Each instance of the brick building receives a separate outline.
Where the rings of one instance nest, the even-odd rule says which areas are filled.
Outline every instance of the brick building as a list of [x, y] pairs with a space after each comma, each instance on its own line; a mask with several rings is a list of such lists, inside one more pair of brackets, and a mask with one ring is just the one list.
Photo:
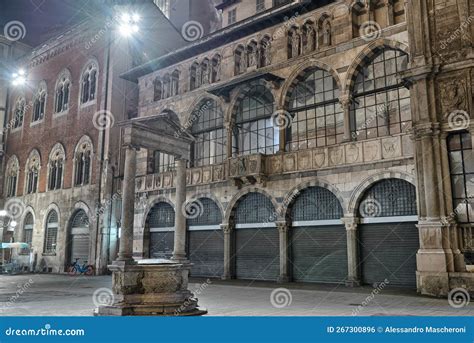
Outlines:
[[[397, 1], [249, 1], [227, 0], [217, 5], [223, 20], [221, 29], [184, 47], [129, 71], [124, 77], [139, 84], [139, 118], [160, 114], [182, 125], [175, 135], [192, 134], [195, 139], [186, 174], [186, 205], [183, 209], [176, 196], [175, 157], [158, 151], [138, 150], [134, 224], [134, 255], [136, 259], [172, 256], [174, 239], [186, 240], [187, 256], [193, 264], [192, 275], [241, 279], [329, 283], [355, 285], [381, 283], [416, 289], [423, 294], [446, 295], [454, 287], [474, 288], [470, 256], [472, 252], [471, 179], [472, 149], [470, 120], [472, 108], [473, 64], [473, 3], [463, 0], [434, 4], [425, 0]], [[182, 212], [187, 218], [185, 237], [176, 237], [175, 212]]]
[[22, 86], [13, 86], [8, 82], [10, 89], [8, 119], [5, 123], [6, 142], [3, 185], [4, 208], [8, 213], [4, 221], [5, 227], [15, 234], [3, 236], [3, 241], [29, 242], [31, 249], [20, 250], [15, 258], [22, 268], [43, 272], [62, 272], [77, 259], [94, 265], [99, 273], [106, 271], [107, 264], [115, 258], [120, 227], [120, 217], [121, 135], [116, 123], [137, 115], [137, 86], [120, 78], [120, 74], [146, 60], [168, 52], [184, 44], [181, 34], [151, 1], [135, 5], [132, 10], [140, 15], [140, 27], [147, 34], [141, 39], [125, 38], [117, 31], [121, 13], [127, 9], [130, 16], [133, 12], [129, 9], [119, 6], [94, 18], [88, 18], [34, 48], [32, 52], [17, 60], [9, 66], [10, 72], [22, 68], [26, 71], [26, 83]]

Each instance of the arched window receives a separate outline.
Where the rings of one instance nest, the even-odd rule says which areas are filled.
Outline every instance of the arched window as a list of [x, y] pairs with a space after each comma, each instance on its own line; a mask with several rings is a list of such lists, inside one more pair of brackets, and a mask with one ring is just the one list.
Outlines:
[[6, 169], [6, 196], [8, 197], [12, 197], [16, 196], [17, 187], [17, 183], [19, 174], [19, 162], [17, 157], [16, 156], [12, 156], [8, 161]]
[[260, 153], [265, 154], [273, 154], [278, 151], [279, 143], [279, 128], [274, 126], [273, 121], [271, 116], [274, 112], [274, 98], [270, 91], [264, 86], [260, 85], [256, 85], [251, 88], [237, 106], [234, 131], [234, 140], [237, 149], [237, 153], [243, 155]]
[[163, 77], [163, 99], [170, 97], [171, 91], [171, 80], [169, 74], [165, 74]]
[[314, 23], [310, 21], [305, 23], [303, 27], [302, 34], [302, 45], [303, 53], [307, 54], [310, 53], [314, 51], [316, 47], [316, 32], [314, 28]]
[[162, 81], [158, 78], [156, 78], [153, 83], [154, 87], [154, 101], [158, 101], [162, 100], [163, 96], [163, 90]]
[[247, 49], [247, 64], [248, 68], [257, 68], [258, 66], [258, 59], [259, 61], [258, 55], [257, 42], [253, 41], [248, 44]]
[[220, 55], [215, 55], [212, 60], [212, 65], [211, 82], [216, 82], [220, 81], [221, 77], [221, 59]]
[[385, 49], [379, 52], [369, 61], [365, 64], [360, 66], [355, 80], [353, 92], [353, 104], [351, 108], [351, 125], [353, 132], [353, 136], [360, 140], [402, 133], [411, 128], [412, 124], [410, 101], [410, 92], [405, 86], [402, 80], [397, 77], [398, 73], [407, 69], [408, 61], [408, 55], [399, 50]]
[[58, 215], [55, 210], [51, 210], [47, 216], [45, 232], [44, 249], [44, 254], [56, 254], [57, 240], [58, 227], [59, 227], [58, 219]]
[[77, 186], [81, 186], [86, 185], [90, 183], [91, 167], [92, 167], [91, 158], [93, 152], [91, 140], [87, 137], [83, 137], [79, 142], [76, 147], [74, 158], [74, 170], [75, 168], [74, 185]]
[[200, 84], [199, 77], [199, 64], [196, 62], [194, 62], [191, 67], [190, 72], [190, 90], [194, 90], [198, 88], [199, 88]]
[[288, 128], [288, 150], [297, 150], [332, 145], [343, 141], [344, 131], [344, 116], [342, 108], [338, 100], [339, 94], [338, 84], [329, 72], [319, 69], [314, 69], [307, 73], [306, 78], [298, 83], [291, 94], [289, 109], [293, 119], [291, 127]]
[[23, 243], [27, 243], [29, 246], [29, 248], [22, 249], [21, 253], [26, 254], [30, 251], [30, 250], [32, 242], [34, 225], [34, 220], [33, 216], [31, 212], [28, 212], [26, 216], [25, 216], [23, 228], [23, 237], [21, 238]]
[[268, 197], [263, 194], [256, 192], [252, 192], [243, 196], [239, 201], [234, 213], [235, 223], [238, 224], [265, 223], [270, 223], [276, 221], [276, 214], [275, 209], [272, 202]]
[[261, 41], [260, 43], [260, 47], [259, 60], [260, 58], [259, 65], [261, 67], [265, 67], [271, 65], [272, 61], [271, 58], [271, 39], [269, 36], [265, 36]]
[[33, 113], [32, 123], [33, 122], [39, 121], [44, 118], [45, 110], [46, 97], [47, 95], [46, 84], [45, 82], [41, 82], [39, 86], [36, 94], [34, 98]]
[[330, 46], [332, 43], [332, 27], [330, 19], [328, 16], [322, 16], [324, 17], [320, 19], [318, 28], [319, 34], [319, 38], [318, 45], [319, 47]]
[[171, 78], [171, 96], [177, 96], [179, 93], [179, 72], [180, 71], [176, 70], [172, 73]]
[[298, 28], [294, 27], [292, 27], [288, 32], [288, 57], [289, 59], [297, 57], [300, 55], [301, 47], [301, 39]]
[[68, 70], [64, 70], [60, 75], [56, 83], [55, 92], [56, 99], [55, 100], [55, 112], [60, 113], [68, 110], [69, 106], [70, 82], [71, 84], [70, 74]]
[[321, 187], [310, 187], [301, 191], [292, 205], [290, 214], [292, 222], [323, 221], [321, 220], [335, 220], [343, 217], [343, 210], [339, 200], [332, 192], [325, 188]]
[[37, 150], [33, 150], [30, 154], [27, 161], [26, 168], [26, 194], [36, 193], [38, 189], [38, 185], [39, 173], [41, 164], [39, 152]]
[[210, 83], [210, 69], [209, 60], [206, 58], [202, 61], [201, 66], [201, 85], [205, 85]]
[[50, 154], [49, 158], [48, 175], [49, 175], [48, 182], [48, 189], [53, 190], [62, 189], [63, 173], [64, 169], [65, 153], [64, 149], [62, 145], [58, 143], [53, 148]]
[[223, 126], [223, 113], [221, 107], [213, 100], [208, 99], [201, 102], [197, 109], [193, 112], [192, 117], [194, 121], [191, 132], [196, 139], [194, 145], [194, 166], [202, 166], [221, 163], [226, 159], [226, 133]]
[[94, 62], [90, 62], [87, 66], [84, 71], [81, 78], [81, 93], [82, 91], [81, 98], [81, 103], [84, 104], [91, 101], [95, 100], [96, 96], [97, 80], [97, 64]]
[[13, 111], [13, 116], [12, 120], [13, 128], [20, 128], [23, 124], [23, 122], [26, 110], [26, 103], [25, 98], [21, 97], [19, 97], [16, 102]]
[[474, 223], [474, 185], [472, 181], [474, 178], [474, 153], [472, 149], [472, 138], [469, 132], [452, 133], [448, 138], [448, 146], [450, 165], [453, 203], [453, 211], [456, 215], [458, 223], [465, 224]]
[[235, 75], [239, 75], [246, 72], [247, 68], [246, 58], [245, 54], [245, 50], [243, 46], [239, 45], [235, 51], [234, 54], [234, 71]]

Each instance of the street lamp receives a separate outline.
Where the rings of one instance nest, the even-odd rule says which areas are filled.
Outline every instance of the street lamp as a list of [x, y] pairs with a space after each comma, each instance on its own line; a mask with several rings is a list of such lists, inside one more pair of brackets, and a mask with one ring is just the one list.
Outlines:
[[24, 69], [20, 69], [19, 71], [13, 74], [12, 75], [12, 85], [15, 86], [20, 86], [25, 84], [26, 82], [26, 73]]

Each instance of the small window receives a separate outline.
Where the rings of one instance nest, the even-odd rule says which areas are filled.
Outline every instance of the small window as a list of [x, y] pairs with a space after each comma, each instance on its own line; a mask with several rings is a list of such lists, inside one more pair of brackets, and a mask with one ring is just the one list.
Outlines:
[[256, 3], [256, 11], [259, 12], [264, 11], [265, 9], [265, 0], [257, 0]]
[[155, 173], [159, 173], [170, 172], [174, 170], [175, 170], [175, 160], [174, 156], [156, 151], [154, 152], [153, 171]]
[[30, 250], [32, 242], [33, 235], [34, 221], [33, 215], [30, 213], [28, 213], [25, 218], [23, 230], [23, 242], [28, 244], [30, 248], [25, 248], [21, 250], [21, 254], [28, 254]]
[[58, 225], [58, 216], [56, 211], [52, 210], [48, 215], [47, 219], [45, 235], [44, 248], [44, 254], [56, 254], [57, 239]]
[[236, 18], [237, 10], [235, 7], [234, 9], [228, 12], [228, 25], [234, 24], [236, 22]]

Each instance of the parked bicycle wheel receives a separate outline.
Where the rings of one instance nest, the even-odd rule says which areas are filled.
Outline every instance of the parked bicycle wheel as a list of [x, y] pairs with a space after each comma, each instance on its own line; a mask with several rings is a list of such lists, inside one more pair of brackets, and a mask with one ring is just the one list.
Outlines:
[[75, 276], [77, 274], [77, 270], [75, 265], [71, 266], [68, 269], [68, 274], [71, 276]]
[[88, 265], [87, 268], [86, 272], [85, 270], [85, 275], [90, 276], [94, 274], [94, 267], [92, 265]]

